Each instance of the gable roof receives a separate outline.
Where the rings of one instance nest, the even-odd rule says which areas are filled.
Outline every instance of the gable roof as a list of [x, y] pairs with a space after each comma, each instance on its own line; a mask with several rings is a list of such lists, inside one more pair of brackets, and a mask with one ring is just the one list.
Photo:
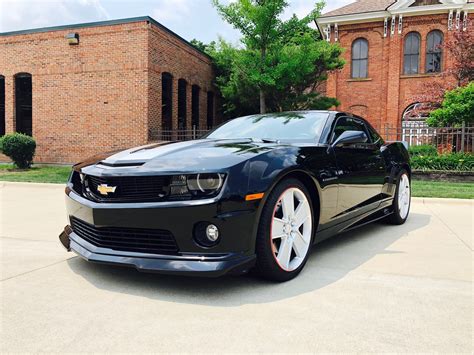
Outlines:
[[354, 14], [372, 12], [380, 11], [384, 11], [390, 6], [396, 2], [395, 0], [358, 0], [355, 2], [347, 5], [338, 9], [325, 13], [321, 15], [321, 18], [327, 17], [347, 15]]

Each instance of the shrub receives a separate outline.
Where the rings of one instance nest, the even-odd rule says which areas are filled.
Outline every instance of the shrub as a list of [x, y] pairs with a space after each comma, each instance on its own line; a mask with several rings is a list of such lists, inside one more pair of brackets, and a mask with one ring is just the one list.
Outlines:
[[417, 170], [440, 170], [463, 171], [474, 171], [474, 155], [470, 154], [462, 153], [453, 153], [451, 154], [445, 154], [432, 156], [428, 155], [416, 155], [412, 156], [411, 161], [412, 169]]
[[425, 145], [413, 146], [412, 145], [409, 149], [410, 156], [420, 156], [418, 155], [425, 156], [436, 156], [437, 154], [437, 150], [435, 146], [426, 144]]
[[467, 86], [457, 88], [451, 91], [446, 92], [444, 100], [440, 108], [431, 112], [427, 122], [432, 127], [440, 126], [461, 125], [464, 121], [468, 126], [474, 122], [474, 82], [470, 82]]
[[18, 133], [15, 133], [6, 135], [2, 138], [0, 146], [3, 153], [4, 154], [11, 158], [14, 163], [18, 168], [23, 169], [30, 167], [34, 156], [36, 147], [36, 143], [34, 139], [30, 136]]

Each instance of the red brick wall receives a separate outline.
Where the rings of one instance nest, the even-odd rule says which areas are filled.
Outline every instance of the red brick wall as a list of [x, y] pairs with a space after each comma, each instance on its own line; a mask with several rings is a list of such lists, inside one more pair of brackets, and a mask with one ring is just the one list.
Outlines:
[[201, 88], [200, 95], [200, 128], [206, 128], [207, 108], [207, 91], [217, 92], [212, 83], [214, 78], [214, 74], [210, 58], [166, 33], [163, 29], [150, 25], [150, 30], [148, 34], [149, 58], [149, 81], [154, 84], [149, 86], [150, 92], [149, 113], [149, 129], [153, 138], [153, 133], [161, 129], [161, 76], [163, 72], [171, 73], [173, 77], [173, 98], [172, 127], [177, 129], [178, 115], [178, 79], [184, 79], [187, 83], [187, 128], [191, 130], [191, 102], [192, 96], [191, 91], [192, 85], [197, 85]]
[[[25, 72], [32, 74], [33, 94], [32, 104], [33, 120], [33, 136], [37, 142], [36, 162], [76, 162], [96, 153], [145, 144], [161, 126], [161, 73], [166, 71], [172, 74], [175, 93], [173, 97], [173, 127], [176, 128], [177, 116], [177, 80], [184, 77], [188, 82], [188, 122], [190, 122], [191, 84], [199, 84], [202, 89], [201, 121], [206, 119], [206, 91], [212, 89], [213, 74], [210, 61], [207, 57], [164, 30], [146, 21], [130, 23], [0, 37], [0, 75], [5, 75], [6, 89], [6, 132], [10, 133], [15, 131], [14, 88], [14, 74]], [[65, 35], [76, 31], [80, 36], [80, 44], [76, 46], [68, 45]]]
[[[344, 58], [348, 64], [340, 71], [330, 74], [327, 84], [327, 95], [337, 97], [342, 104], [337, 109], [363, 115], [376, 127], [380, 127], [386, 124], [396, 127], [401, 125], [401, 119], [403, 112], [407, 106], [415, 102], [415, 96], [424, 90], [426, 83], [438, 80], [446, 80], [435, 74], [425, 74], [426, 35], [432, 30], [437, 29], [443, 32], [445, 41], [450, 39], [455, 30], [447, 31], [447, 14], [439, 15], [404, 17], [402, 35], [398, 34], [398, 28], [395, 29], [395, 34], [390, 37], [390, 27], [388, 36], [384, 39], [383, 32], [383, 21], [362, 24], [340, 25], [339, 30], [340, 43], [345, 50]], [[403, 75], [403, 39], [410, 31], [417, 31], [421, 36], [420, 74], [409, 76]], [[368, 79], [351, 79], [351, 50], [352, 42], [359, 37], [369, 40], [369, 66]], [[449, 56], [444, 50], [443, 71], [452, 65]]]

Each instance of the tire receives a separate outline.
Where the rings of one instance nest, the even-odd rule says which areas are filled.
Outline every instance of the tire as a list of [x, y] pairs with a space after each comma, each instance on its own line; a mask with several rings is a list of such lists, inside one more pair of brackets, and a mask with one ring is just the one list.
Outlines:
[[409, 215], [411, 204], [411, 183], [408, 172], [402, 168], [397, 178], [397, 183], [396, 190], [392, 206], [393, 212], [387, 219], [390, 224], [397, 225], [401, 225], [405, 223]]
[[293, 279], [300, 273], [307, 261], [315, 229], [312, 203], [308, 189], [297, 179], [286, 179], [277, 185], [270, 194], [264, 206], [260, 219], [256, 243], [256, 249], [257, 259], [256, 270], [262, 277], [272, 281], [283, 282]]

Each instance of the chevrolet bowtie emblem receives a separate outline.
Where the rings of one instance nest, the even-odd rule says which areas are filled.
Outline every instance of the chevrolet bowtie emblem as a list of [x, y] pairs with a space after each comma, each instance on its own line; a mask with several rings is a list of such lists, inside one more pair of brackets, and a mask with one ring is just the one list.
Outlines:
[[109, 186], [106, 184], [100, 184], [97, 188], [98, 192], [102, 195], [106, 196], [110, 193], [114, 193], [115, 192], [117, 187], [115, 186]]

